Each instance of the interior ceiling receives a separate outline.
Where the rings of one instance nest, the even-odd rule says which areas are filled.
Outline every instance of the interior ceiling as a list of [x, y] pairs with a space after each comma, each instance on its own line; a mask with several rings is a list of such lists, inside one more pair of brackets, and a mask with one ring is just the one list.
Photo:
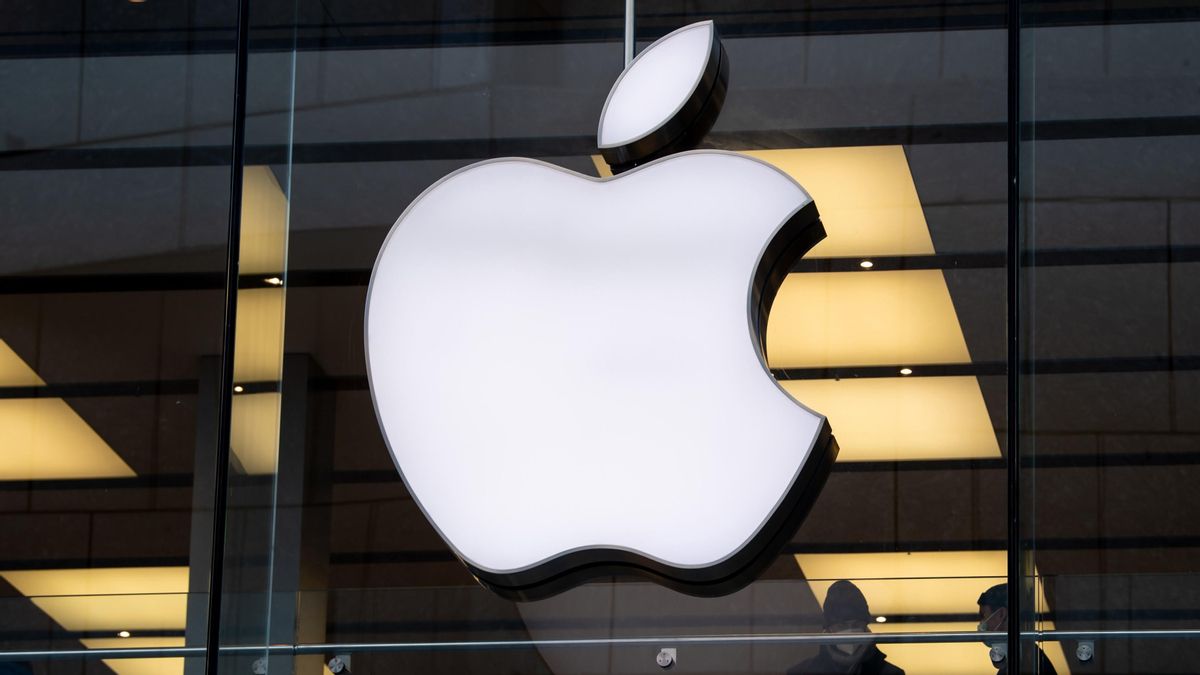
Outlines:
[[[536, 2], [524, 0], [475, 0], [454, 4], [452, 11], [440, 2], [367, 3], [339, 0], [293, 2], [263, 0], [251, 6], [258, 48], [288, 48], [294, 41], [303, 49], [405, 48], [430, 46], [605, 41], [620, 41], [623, 28], [622, 5], [609, 2]], [[89, 53], [95, 55], [162, 53], [181, 50], [219, 52], [233, 49], [235, 0], [166, 4], [150, 7], [135, 3], [82, 3], [51, 6], [29, 0], [19, 0], [0, 9], [0, 53], [39, 57]], [[638, 38], [653, 39], [677, 27], [681, 16], [719, 16], [723, 33], [729, 36], [801, 35], [996, 28], [1006, 25], [1006, 3], [993, 1], [974, 2], [897, 0], [891, 2], [822, 0], [795, 2], [772, 0], [736, 3], [666, 0], [638, 2]], [[1200, 15], [1194, 3], [1186, 0], [1124, 1], [1099, 3], [1047, 0], [1022, 3], [1024, 25], [1076, 25], [1194, 19]]]
[[[1195, 28], [1137, 22], [1187, 18], [1197, 10], [1183, 3], [1083, 5], [1031, 4], [1031, 17], [1061, 26], [1040, 43], [1041, 71], [1032, 86], [1047, 124], [1029, 168], [1038, 180], [1025, 243], [1036, 250], [1025, 275], [1031, 381], [1024, 398], [1038, 475], [1029, 485], [1038, 572], [1048, 577], [1047, 601], [1059, 628], [1194, 621], [1198, 587], [1188, 576], [1197, 573], [1194, 486], [1197, 462], [1200, 331], [1194, 312], [1200, 292], [1200, 217], [1194, 92], [1180, 91]], [[4, 226], [26, 245], [0, 251], [0, 268], [17, 278], [0, 298], [1, 338], [137, 474], [135, 478], [0, 485], [5, 571], [47, 566], [172, 568], [187, 564], [204, 357], [220, 353], [226, 167], [221, 154], [180, 156], [178, 148], [218, 145], [228, 138], [223, 62], [203, 60], [229, 47], [222, 2], [135, 18], [140, 6], [120, 4], [81, 16], [87, 53], [144, 55], [109, 72], [101, 62], [66, 78], [63, 89], [88, 97], [76, 110], [10, 112], [0, 162], [5, 203], [23, 222]], [[327, 549], [331, 639], [361, 640], [450, 634], [476, 638], [597, 630], [615, 597], [632, 603], [607, 630], [648, 631], [637, 584], [598, 584], [591, 595], [522, 611], [483, 596], [406, 496], [379, 437], [364, 379], [360, 330], [367, 272], [386, 229], [404, 204], [448, 170], [492, 154], [529, 154], [589, 173], [594, 118], [619, 61], [619, 20], [599, 6], [488, 5], [496, 20], [483, 29], [442, 24], [432, 5], [401, 4], [412, 16], [380, 16], [378, 3], [325, 3], [330, 15], [313, 15], [300, 43], [352, 48], [299, 55], [285, 351], [311, 355], [333, 410], [330, 495]], [[1005, 191], [1003, 5], [809, 4], [801, 11], [762, 2], [729, 15], [730, 53], [763, 69], [735, 80], [726, 111], [708, 144], [736, 150], [831, 146], [901, 146], [933, 249], [883, 253], [878, 270], [940, 270], [971, 359], [946, 375], [976, 379], [997, 448], [1005, 447]], [[796, 555], [1004, 549], [1005, 465], [983, 455], [911, 462], [869, 461], [839, 465], [809, 519], [761, 584], [790, 584], [778, 599], [736, 599], [733, 610], [673, 596], [657, 599], [687, 632], [728, 628], [732, 617], [755, 616], [779, 631], [814, 629], [821, 595], [802, 580]], [[0, 78], [59, 72], [53, 58], [78, 53], [78, 27], [29, 5], [0, 35]], [[160, 116], [147, 111], [150, 92], [120, 88], [132, 68], [153, 83], [155, 67], [175, 75], [192, 101]], [[482, 42], [502, 45], [486, 69], [447, 79], [444, 73], [470, 61], [452, 49]], [[704, 9], [647, 3], [641, 29], [652, 34]], [[253, 145], [278, 144], [271, 99], [251, 103]], [[1148, 39], [1159, 49], [1159, 71], [1122, 67]], [[169, 52], [195, 37], [185, 25], [206, 27], [187, 60]], [[415, 615], [432, 597], [445, 608], [445, 621]], [[644, 663], [610, 655], [613, 671], [638, 671]], [[520, 672], [537, 672], [552, 661], [522, 656]], [[795, 655], [778, 652], [757, 657], [767, 670]], [[1129, 22], [1091, 31], [1089, 21], [1125, 16]], [[1094, 49], [1103, 59], [1070, 59]], [[1118, 575], [1139, 575], [1128, 589]]]

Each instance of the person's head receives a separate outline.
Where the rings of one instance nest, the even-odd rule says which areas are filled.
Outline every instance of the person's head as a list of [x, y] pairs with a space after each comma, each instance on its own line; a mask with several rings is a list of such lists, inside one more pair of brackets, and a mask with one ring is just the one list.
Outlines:
[[979, 631], [1002, 631], [1007, 629], [1008, 608], [1008, 593], [1007, 584], [999, 584], [990, 588], [980, 595], [978, 600], [980, 621]]
[[[870, 619], [869, 609], [864, 595], [852, 582], [841, 580], [831, 585], [827, 593], [823, 607], [824, 631], [828, 633], [867, 633]], [[867, 642], [830, 645], [829, 653], [834, 660], [845, 665], [856, 663], [866, 654]]]
[[[981, 632], [1007, 631], [1008, 607], [1008, 593], [1007, 584], [1000, 584], [987, 589], [978, 599], [980, 622], [977, 628]], [[1002, 668], [1007, 656], [1007, 641], [985, 642], [989, 647], [989, 659], [994, 667]]]

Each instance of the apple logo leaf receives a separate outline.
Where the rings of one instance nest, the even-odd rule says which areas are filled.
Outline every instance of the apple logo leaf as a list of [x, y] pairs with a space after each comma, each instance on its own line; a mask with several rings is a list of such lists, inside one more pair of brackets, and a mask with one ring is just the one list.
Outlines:
[[[710, 22], [676, 31], [643, 52], [613, 89], [600, 134], [612, 114], [636, 106], [633, 72], [670, 73], [656, 60], [664, 46], [677, 45], [674, 61], [702, 82], [715, 65], [712, 87], [684, 78], [692, 88], [675, 96], [682, 104], [643, 118], [621, 137], [628, 165], [622, 174], [602, 180], [527, 158], [498, 158], [461, 168], [428, 187], [400, 216], [381, 245], [367, 292], [364, 335], [371, 395], [385, 443], [410, 494], [439, 535], [483, 585], [506, 597], [529, 601], [602, 576], [637, 574], [684, 593], [705, 596], [731, 593], [757, 577], [794, 533], [829, 475], [838, 450], [827, 419], [792, 400], [771, 376], [764, 355], [765, 327], [772, 300], [793, 262], [825, 236], [816, 206], [802, 186], [771, 164], [729, 151], [697, 150], [652, 158], [685, 146], [714, 104], [724, 59]], [[701, 116], [673, 122], [698, 97]], [[684, 129], [671, 139], [666, 127]]]
[[598, 131], [598, 147], [614, 174], [663, 156], [695, 147], [714, 124], [724, 102], [729, 75], [729, 62], [712, 21], [703, 21], [680, 28], [655, 42], [635, 58], [619, 77], [611, 89], [601, 115]]

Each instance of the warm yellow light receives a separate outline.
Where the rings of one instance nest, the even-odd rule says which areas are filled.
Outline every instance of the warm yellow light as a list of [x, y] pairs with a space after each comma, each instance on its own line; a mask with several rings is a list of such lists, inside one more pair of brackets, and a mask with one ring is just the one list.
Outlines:
[[746, 151], [742, 153], [767, 161], [794, 177], [812, 196], [826, 226], [828, 237], [813, 248], [808, 257], [861, 257], [885, 255], [926, 255], [935, 252], [903, 148], [899, 146], [867, 146]]
[[613, 176], [611, 169], [604, 160], [601, 155], [592, 155], [591, 158], [598, 177], [607, 178]]
[[[61, 398], [7, 398], [0, 401], [0, 481], [122, 477], [135, 476], [135, 471]], [[45, 382], [4, 341], [0, 340], [0, 386], [11, 387], [43, 386]]]
[[63, 399], [48, 398], [44, 399], [0, 399], [0, 481], [70, 479], [135, 476], [134, 472], [90, 426]]
[[235, 385], [233, 388], [234, 393], [241, 393], [244, 391], [244, 387], [240, 385]]
[[[895, 552], [838, 554], [796, 554], [795, 558], [818, 601], [823, 603], [829, 587], [838, 579], [850, 579], [864, 594], [870, 610], [884, 616], [935, 614], [978, 614], [978, 596], [990, 587], [1007, 581], [1007, 552], [1003, 550], [980, 551]], [[892, 662], [909, 673], [962, 674], [995, 674], [987, 655], [988, 647], [979, 643], [944, 643], [940, 644], [888, 644], [880, 646]], [[870, 625], [870, 631], [878, 633], [922, 632], [976, 632], [977, 621], [951, 622], [898, 622], [891, 620]], [[1044, 643], [1042, 647], [1060, 674], [1069, 674], [1067, 659], [1059, 643]], [[1035, 600], [1036, 606], [1044, 610], [1048, 605], [1043, 589], [1039, 584]], [[1042, 621], [1042, 630], [1053, 630], [1053, 622]]]
[[2, 571], [0, 576], [65, 629], [72, 631], [158, 630], [183, 629], [185, 625], [188, 576], [188, 567], [132, 567], [126, 568], [54, 569], [46, 570]]
[[284, 292], [282, 288], [261, 288], [257, 289], [245, 289], [238, 291], [237, 319], [234, 358], [234, 379], [242, 382], [275, 381], [280, 380], [283, 346]]
[[[285, 309], [285, 294], [282, 277], [272, 275], [265, 278], [265, 282], [277, 288], [239, 289], [234, 354], [234, 379], [241, 382], [277, 382], [281, 379]], [[287, 199], [270, 169], [263, 166], [246, 167], [242, 215], [241, 254], [241, 272], [247, 274], [279, 272], [284, 269], [286, 251]], [[237, 396], [232, 402], [231, 447], [236, 467], [242, 472], [250, 474], [269, 474], [275, 471], [279, 428], [280, 395], [276, 392]], [[244, 386], [234, 386], [235, 393], [243, 394]]]
[[968, 376], [948, 377], [884, 378], [860, 378], [836, 380], [793, 380], [779, 382], [787, 392], [810, 408], [828, 417], [840, 447], [838, 462], [941, 459], [992, 458], [1000, 456], [1000, 449], [976, 378]]
[[936, 269], [906, 271], [882, 271], [865, 274], [851, 272], [789, 274], [780, 288], [771, 309], [767, 331], [767, 354], [770, 365], [775, 368], [971, 362], [961, 328], [942, 273]]
[[288, 205], [287, 198], [269, 166], [245, 166], [243, 177], [243, 188], [239, 260], [239, 273], [244, 274], [268, 274], [282, 272], [285, 264]]
[[41, 386], [45, 384], [41, 377], [22, 359], [12, 349], [6, 342], [0, 339], [0, 386], [7, 387], [28, 387]]
[[[888, 655], [888, 661], [901, 668], [907, 673], [941, 675], [994, 675], [997, 671], [991, 665], [988, 653], [989, 647], [981, 642], [962, 643], [930, 643], [882, 644], [878, 647]], [[977, 622], [915, 622], [911, 623], [889, 623], [885, 625], [873, 625], [870, 632], [879, 633], [940, 632], [977, 632]], [[1046, 642], [1039, 645], [1060, 675], [1070, 674], [1069, 663], [1060, 642]], [[1053, 622], [1043, 622], [1043, 630], [1054, 630]]]
[[1007, 580], [1007, 552], [1002, 550], [980, 551], [896, 552], [851, 554], [798, 554], [794, 557], [818, 600], [823, 601], [830, 585], [838, 579], [849, 579], [862, 590], [872, 612], [886, 616], [922, 614], [976, 613], [978, 609], [976, 602], [981, 593], [991, 587]]
[[[767, 161], [795, 178], [813, 197], [827, 231], [827, 237], [813, 248], [807, 257], [847, 257], [927, 255], [935, 252], [903, 146], [877, 146], [785, 149], [744, 151], [744, 154]], [[600, 177], [610, 177], [612, 173], [598, 154], [591, 157]]]
[[232, 398], [231, 448], [239, 470], [247, 474], [269, 474], [275, 472], [279, 431], [281, 396], [277, 391], [267, 393], [247, 394]]
[[[151, 657], [132, 659], [102, 659], [103, 663], [117, 675], [178, 675], [184, 672], [184, 657]], [[110, 638], [84, 638], [79, 641], [88, 649], [171, 647], [181, 647], [185, 645], [184, 637], [147, 637], [143, 638], [114, 639]]]
[[[988, 655], [989, 647], [979, 642], [960, 643], [879, 644], [879, 649], [887, 655], [887, 660], [906, 672], [915, 675], [995, 675], [997, 669], [992, 666]], [[974, 631], [976, 625], [966, 622], [941, 622], [937, 623], [877, 624], [871, 627], [871, 631], [877, 633], [918, 632], [951, 632]]]

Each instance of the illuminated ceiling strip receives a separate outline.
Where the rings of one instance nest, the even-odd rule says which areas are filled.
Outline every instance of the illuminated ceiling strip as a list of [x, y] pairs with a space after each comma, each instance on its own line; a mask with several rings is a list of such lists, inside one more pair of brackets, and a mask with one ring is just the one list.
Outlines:
[[[129, 477], [137, 475], [77, 412], [61, 398], [5, 398], [0, 401], [0, 481]], [[38, 387], [47, 384], [8, 344], [0, 339], [0, 387]]]
[[262, 475], [274, 473], [277, 464], [281, 403], [281, 394], [276, 392], [235, 395], [232, 402], [231, 437], [230, 444], [235, 461], [235, 467], [242, 473], [253, 475]]
[[166, 567], [97, 568], [1, 571], [0, 576], [65, 629], [71, 631], [130, 631], [183, 629], [185, 625], [188, 582], [188, 567]]
[[944, 277], [938, 270], [788, 274], [773, 303], [767, 335], [767, 354], [772, 368], [902, 365], [969, 363], [971, 359]]
[[[117, 675], [181, 675], [184, 671], [185, 657], [148, 657], [142, 658], [103, 659], [103, 663]], [[79, 641], [89, 649], [130, 648], [173, 647], [182, 647], [185, 643], [184, 637], [132, 637], [124, 638], [116, 637], [114, 638], [83, 638]]]
[[794, 397], [826, 415], [830, 420], [840, 447], [839, 462], [996, 458], [1001, 456], [998, 441], [976, 378], [969, 376], [894, 378], [861, 378], [781, 381], [780, 385]]
[[239, 289], [234, 354], [235, 395], [232, 402], [231, 437], [232, 465], [241, 473], [256, 475], [271, 474], [276, 470], [278, 451], [281, 395], [277, 392], [242, 393], [242, 382], [279, 382], [282, 376], [282, 360], [284, 347], [285, 295], [283, 272], [286, 262], [288, 199], [268, 166], [246, 167], [240, 245], [240, 274], [245, 275], [261, 275], [267, 287]]

